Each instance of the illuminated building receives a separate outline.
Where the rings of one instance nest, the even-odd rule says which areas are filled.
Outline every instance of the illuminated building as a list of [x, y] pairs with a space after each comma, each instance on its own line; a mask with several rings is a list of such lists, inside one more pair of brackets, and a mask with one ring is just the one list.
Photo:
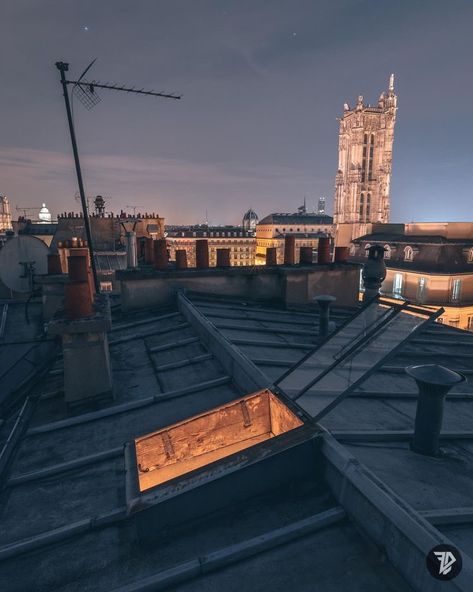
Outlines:
[[4, 232], [12, 229], [12, 222], [9, 202], [8, 198], [4, 195], [0, 195], [0, 232]]
[[253, 232], [238, 226], [218, 226], [197, 225], [193, 226], [166, 226], [166, 238], [171, 260], [175, 260], [175, 251], [181, 249], [187, 252], [187, 259], [189, 267], [196, 267], [196, 239], [208, 239], [209, 249], [209, 260], [210, 266], [216, 266], [217, 249], [230, 248], [230, 261], [232, 266], [250, 266], [255, 264], [255, 249], [256, 241]]
[[446, 309], [439, 322], [463, 329], [473, 330], [473, 223], [411, 223], [404, 224], [374, 225], [371, 233], [354, 240], [351, 247], [350, 260], [362, 263], [365, 259], [368, 246], [375, 243], [384, 246], [387, 274], [381, 288], [382, 294], [395, 299], [405, 299], [423, 305], [441, 306]]
[[392, 162], [392, 152], [397, 106], [397, 97], [394, 92], [394, 76], [391, 74], [388, 92], [382, 92], [375, 107], [364, 103], [363, 96], [359, 96], [354, 109], [345, 102], [343, 115], [340, 119], [338, 168], [335, 181], [334, 212], [334, 221], [337, 226], [337, 244], [348, 245], [351, 239], [366, 234], [370, 230], [365, 226], [370, 223], [388, 223], [390, 214], [390, 186]]
[[277, 259], [278, 263], [282, 263], [284, 258], [284, 242], [285, 236], [290, 235], [295, 236], [296, 261], [299, 261], [299, 251], [301, 247], [308, 247], [317, 248], [319, 237], [333, 236], [333, 221], [332, 217], [325, 215], [319, 215], [302, 211], [294, 214], [284, 213], [274, 213], [267, 216], [260, 221], [256, 228], [256, 260], [257, 264], [264, 264], [266, 255], [267, 248], [276, 247], [277, 251]]

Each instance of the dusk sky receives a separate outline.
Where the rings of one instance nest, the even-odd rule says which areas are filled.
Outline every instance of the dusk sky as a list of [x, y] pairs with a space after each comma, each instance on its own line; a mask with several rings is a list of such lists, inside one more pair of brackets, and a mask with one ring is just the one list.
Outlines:
[[325, 196], [331, 213], [337, 158], [338, 122], [345, 100], [352, 105], [360, 93], [372, 104], [387, 87], [390, 72], [395, 72], [399, 107], [395, 134], [391, 200], [392, 222], [419, 220], [473, 220], [472, 203], [473, 168], [472, 119], [473, 3], [469, 0], [266, 0], [3, 0], [0, 17], [1, 63], [0, 193], [8, 195], [16, 218], [15, 206], [34, 207], [45, 201], [53, 213], [80, 209], [74, 198], [77, 188], [64, 105], [55, 61], [70, 62], [70, 78], [76, 78], [93, 58], [98, 58], [88, 78], [183, 94], [181, 102], [100, 90], [101, 101], [90, 113], [75, 99], [74, 114], [87, 194], [110, 197], [108, 206], [113, 212], [134, 204], [142, 211], [156, 211], [170, 223], [203, 222], [207, 210], [210, 223], [237, 223], [251, 205], [261, 217], [275, 211], [295, 211], [306, 195], [308, 208], [313, 208], [319, 196]]

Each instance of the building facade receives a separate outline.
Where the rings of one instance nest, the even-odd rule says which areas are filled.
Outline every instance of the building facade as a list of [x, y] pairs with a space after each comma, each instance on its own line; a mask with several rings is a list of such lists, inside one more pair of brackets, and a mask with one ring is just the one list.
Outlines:
[[[390, 214], [390, 185], [392, 161], [392, 152], [397, 106], [397, 97], [394, 92], [394, 75], [390, 76], [388, 92], [382, 92], [375, 107], [364, 103], [363, 96], [359, 96], [354, 109], [345, 102], [343, 115], [340, 119], [338, 161], [338, 167], [335, 183], [334, 210], [334, 223], [339, 224], [361, 225], [371, 223], [388, 223]], [[357, 236], [355, 227], [353, 236]]]
[[284, 260], [284, 240], [287, 235], [295, 235], [296, 253], [296, 261], [298, 261], [300, 248], [304, 246], [311, 247], [315, 250], [318, 246], [318, 238], [323, 237], [332, 237], [334, 233], [333, 220], [330, 216], [311, 213], [301, 211], [295, 214], [283, 213], [274, 213], [267, 216], [260, 221], [256, 228], [256, 264], [265, 264], [267, 247], [277, 247], [277, 263], [282, 264]]
[[463, 329], [473, 331], [473, 223], [411, 223], [413, 224], [374, 225], [372, 233], [354, 240], [351, 246], [350, 261], [362, 263], [366, 260], [368, 247], [375, 243], [384, 246], [387, 274], [381, 288], [381, 293], [388, 298], [409, 300], [413, 303], [436, 307], [442, 307], [446, 310], [439, 321]]
[[12, 221], [9, 200], [5, 195], [0, 195], [0, 233], [3, 233], [9, 230], [12, 230]]
[[256, 239], [252, 230], [247, 230], [239, 226], [215, 226], [198, 225], [194, 226], [166, 226], [166, 238], [169, 250], [170, 260], [175, 260], [175, 253], [177, 249], [186, 250], [188, 265], [195, 268], [196, 262], [196, 239], [207, 239], [209, 246], [209, 260], [210, 266], [216, 266], [217, 256], [217, 249], [230, 248], [230, 261], [232, 266], [251, 266], [255, 264]]

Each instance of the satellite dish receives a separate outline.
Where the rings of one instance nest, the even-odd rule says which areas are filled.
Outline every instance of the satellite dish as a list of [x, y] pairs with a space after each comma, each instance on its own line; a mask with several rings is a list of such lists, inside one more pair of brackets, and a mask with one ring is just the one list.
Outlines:
[[33, 277], [47, 273], [47, 257], [49, 249], [43, 241], [35, 237], [26, 235], [19, 235], [7, 241], [4, 246], [0, 250], [0, 279], [7, 287], [16, 292], [27, 293], [33, 291]]

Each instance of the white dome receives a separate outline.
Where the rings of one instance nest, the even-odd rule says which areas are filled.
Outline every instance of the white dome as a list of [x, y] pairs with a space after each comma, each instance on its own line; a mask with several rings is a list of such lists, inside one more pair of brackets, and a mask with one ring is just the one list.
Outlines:
[[40, 222], [43, 223], [51, 223], [52, 218], [50, 212], [47, 207], [45, 203], [43, 203], [38, 216]]

